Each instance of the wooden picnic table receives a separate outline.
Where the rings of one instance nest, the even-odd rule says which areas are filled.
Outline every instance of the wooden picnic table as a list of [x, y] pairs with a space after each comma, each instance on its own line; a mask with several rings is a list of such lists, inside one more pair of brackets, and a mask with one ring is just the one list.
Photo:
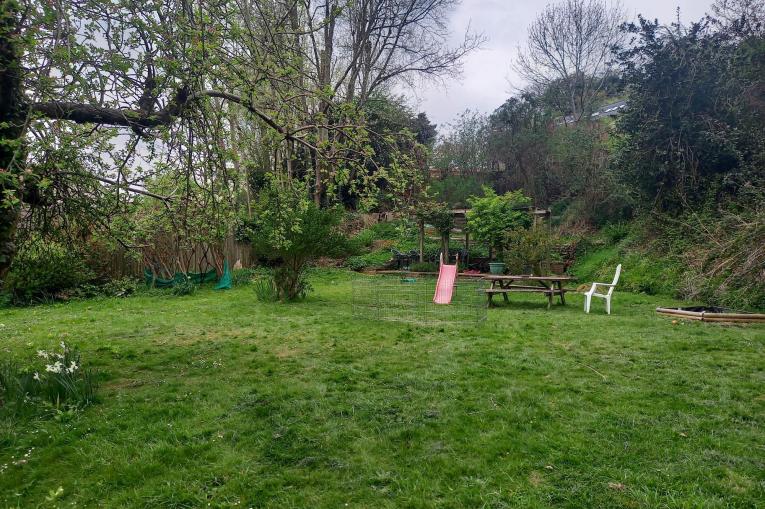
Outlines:
[[[548, 310], [552, 305], [554, 295], [558, 295], [561, 304], [565, 305], [565, 293], [567, 290], [563, 288], [563, 283], [575, 279], [571, 277], [563, 275], [537, 276], [529, 275], [485, 275], [484, 279], [491, 282], [491, 287], [485, 291], [490, 308], [493, 305], [492, 298], [494, 294], [502, 294], [505, 302], [509, 304], [508, 293], [515, 292], [529, 292], [542, 293], [546, 295], [548, 299]], [[516, 282], [526, 282], [530, 284], [513, 284]]]

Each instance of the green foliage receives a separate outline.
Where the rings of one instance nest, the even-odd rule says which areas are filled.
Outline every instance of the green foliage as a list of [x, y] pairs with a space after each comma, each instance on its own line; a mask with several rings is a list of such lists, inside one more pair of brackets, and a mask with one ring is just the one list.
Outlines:
[[467, 215], [467, 223], [469, 231], [477, 241], [486, 243], [499, 251], [504, 247], [506, 232], [520, 228], [527, 228], [531, 223], [531, 217], [527, 212], [518, 209], [530, 205], [530, 200], [521, 190], [508, 192], [503, 195], [499, 195], [490, 188], [484, 187], [484, 197], [474, 197], [469, 200], [471, 208]]
[[249, 285], [254, 281], [256, 277], [263, 274], [263, 271], [259, 268], [240, 268], [232, 271], [232, 282], [233, 286], [238, 286]]
[[433, 227], [440, 235], [448, 235], [454, 226], [454, 217], [450, 208], [445, 204], [439, 203], [435, 203], [425, 213], [426, 222], [433, 226]]
[[438, 264], [431, 262], [417, 262], [410, 264], [409, 270], [413, 272], [438, 272], [439, 269]]
[[386, 221], [376, 223], [368, 228], [374, 240], [392, 240], [400, 238], [408, 229], [408, 225], [406, 221], [398, 220]]
[[554, 244], [554, 239], [547, 225], [537, 225], [530, 228], [516, 228], [509, 231], [505, 234], [504, 247], [504, 262], [511, 273], [526, 273], [530, 269], [537, 275], [545, 275], [546, 269], [546, 262], [550, 262]]
[[349, 251], [352, 253], [359, 253], [371, 247], [373, 242], [376, 238], [375, 232], [371, 229], [364, 229], [358, 233], [349, 240]]
[[84, 283], [73, 290], [72, 296], [79, 298], [108, 297], [127, 297], [137, 292], [141, 286], [140, 282], [136, 277], [124, 276], [118, 279], [108, 280], [104, 283], [98, 284]]
[[27, 304], [38, 301], [56, 298], [63, 292], [70, 291], [90, 280], [92, 276], [79, 254], [59, 243], [35, 238], [21, 247], [13, 261], [9, 272], [4, 282], [5, 288], [12, 296], [13, 301], [17, 304]]
[[610, 245], [613, 245], [626, 238], [632, 233], [632, 227], [629, 223], [623, 222], [619, 222], [615, 223], [611, 223], [603, 227], [600, 231], [601, 236], [605, 238], [606, 242]]
[[653, 252], [623, 244], [619, 245], [592, 249], [583, 256], [578, 258], [571, 271], [581, 283], [602, 282], [610, 282], [613, 278], [614, 272], [618, 264], [622, 264], [622, 271], [619, 282], [618, 290], [673, 297], [678, 295], [677, 289], [682, 268], [677, 261], [669, 257], [662, 257]]
[[722, 27], [709, 19], [685, 27], [674, 24], [667, 27], [640, 17], [639, 23], [626, 25], [634, 42], [619, 54], [630, 93], [629, 107], [619, 120], [618, 126], [625, 138], [619, 149], [618, 166], [623, 169], [626, 183], [637, 188], [644, 203], [676, 214], [690, 208], [700, 209], [707, 202], [721, 203], [723, 196], [734, 196], [743, 188], [753, 183], [762, 187], [762, 168], [765, 161], [765, 109], [760, 95], [757, 99], [750, 91], [762, 88], [765, 74], [765, 44], [761, 35], [751, 33], [746, 25], [736, 24]]
[[435, 167], [445, 171], [459, 171], [463, 173], [478, 173], [487, 168], [486, 145], [486, 134], [487, 122], [486, 117], [474, 111], [466, 110], [459, 115], [455, 121], [449, 124], [450, 129], [435, 148], [431, 163]]
[[429, 189], [437, 201], [444, 203], [453, 208], [464, 208], [468, 206], [470, 197], [483, 195], [483, 189], [481, 181], [476, 176], [471, 176], [449, 175], [439, 180], [432, 182]]
[[253, 289], [258, 300], [262, 302], [276, 302], [279, 298], [279, 293], [272, 274], [267, 274], [269, 275], [261, 276], [253, 280]]
[[188, 275], [174, 282], [172, 289], [172, 294], [176, 296], [180, 296], [193, 295], [196, 291], [198, 287], [194, 282]]
[[348, 252], [348, 240], [339, 228], [344, 214], [341, 208], [320, 209], [310, 199], [305, 186], [296, 181], [285, 183], [269, 176], [268, 184], [259, 193], [255, 207], [253, 221], [248, 226], [247, 234], [257, 255], [269, 260], [275, 265], [273, 276], [281, 301], [290, 301], [303, 298], [310, 289], [304, 274], [309, 262], [321, 256], [337, 256]]
[[41, 407], [60, 411], [70, 407], [80, 408], [95, 402], [97, 385], [96, 374], [90, 370], [83, 369], [79, 351], [61, 342], [59, 351], [38, 350], [38, 357], [44, 361], [44, 366], [37, 366], [27, 369], [12, 359], [5, 359], [0, 365], [0, 414], [20, 415]]
[[385, 266], [391, 259], [391, 253], [389, 249], [381, 249], [366, 254], [349, 257], [346, 261], [345, 265], [350, 269], [356, 271], [362, 271], [369, 268], [379, 268]]

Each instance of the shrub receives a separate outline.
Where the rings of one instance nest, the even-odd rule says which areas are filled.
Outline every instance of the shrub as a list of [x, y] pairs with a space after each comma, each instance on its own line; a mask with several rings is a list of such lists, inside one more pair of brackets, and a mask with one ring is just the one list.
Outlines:
[[176, 296], [180, 296], [191, 295], [195, 293], [197, 289], [197, 286], [192, 280], [189, 276], [185, 276], [182, 280], [176, 281], [172, 288], [172, 293]]
[[373, 240], [394, 240], [399, 238], [406, 233], [408, 225], [404, 221], [399, 220], [379, 222], [369, 227], [369, 229], [372, 233]]
[[553, 246], [553, 238], [547, 226], [535, 226], [529, 229], [518, 228], [510, 231], [505, 236], [505, 254], [504, 261], [511, 272], [525, 272], [532, 269], [535, 274], [542, 275], [545, 270], [544, 266], [546, 262], [550, 260]]
[[233, 286], [242, 286], [247, 285], [253, 282], [253, 281], [259, 273], [258, 269], [250, 268], [240, 268], [232, 271], [232, 282]]
[[4, 284], [6, 289], [12, 296], [14, 303], [19, 304], [24, 304], [61, 297], [62, 292], [71, 290], [91, 280], [92, 275], [79, 255], [75, 252], [56, 242], [35, 239], [20, 248], [12, 263]]
[[303, 298], [310, 289], [305, 279], [305, 272], [310, 262], [321, 256], [330, 256], [346, 253], [348, 249], [348, 240], [339, 228], [344, 213], [341, 208], [321, 209], [309, 198], [307, 187], [299, 182], [282, 183], [270, 177], [268, 185], [261, 189], [256, 203], [254, 220], [248, 226], [247, 236], [253, 244], [254, 253], [274, 263], [273, 281], [277, 288], [280, 301], [290, 301]]
[[491, 188], [485, 187], [484, 192], [485, 196], [480, 198], [474, 197], [470, 199], [471, 210], [467, 213], [467, 221], [468, 227], [475, 240], [486, 243], [501, 253], [506, 241], [505, 235], [507, 231], [530, 227], [531, 219], [529, 214], [518, 208], [528, 206], [531, 200], [520, 191], [509, 192], [498, 196]]
[[72, 291], [72, 296], [79, 298], [90, 298], [102, 296], [105, 297], [126, 297], [136, 292], [139, 287], [139, 281], [132, 277], [126, 276], [119, 279], [111, 280], [99, 285], [88, 283], [82, 284]]
[[369, 267], [367, 259], [363, 256], [352, 256], [346, 260], [345, 264], [348, 269], [359, 272]]
[[133, 277], [127, 276], [109, 281], [101, 286], [102, 294], [108, 296], [125, 297], [135, 293], [139, 287], [139, 281]]
[[46, 405], [58, 410], [68, 407], [82, 408], [96, 401], [97, 380], [95, 371], [83, 369], [79, 351], [61, 342], [59, 351], [50, 351], [41, 350], [37, 352], [39, 358], [44, 360], [45, 366], [27, 370], [20, 368], [19, 364], [9, 359], [0, 364], [0, 409], [16, 415], [35, 405]]
[[623, 222], [609, 224], [602, 228], [601, 233], [607, 242], [611, 245], [613, 245], [624, 239], [630, 235], [631, 231], [630, 224]]
[[370, 229], [364, 229], [350, 239], [349, 244], [349, 252], [355, 254], [359, 254], [364, 250], [370, 247], [375, 239], [374, 231]]
[[438, 201], [446, 203], [451, 207], [459, 208], [466, 207], [471, 197], [480, 196], [483, 192], [481, 184], [478, 178], [474, 176], [447, 176], [442, 179], [433, 182], [430, 187], [430, 191], [433, 192]]
[[345, 263], [346, 267], [355, 271], [361, 271], [370, 268], [377, 268], [384, 267], [391, 259], [391, 252], [386, 249], [384, 250], [375, 251], [363, 255], [353, 256], [347, 259]]

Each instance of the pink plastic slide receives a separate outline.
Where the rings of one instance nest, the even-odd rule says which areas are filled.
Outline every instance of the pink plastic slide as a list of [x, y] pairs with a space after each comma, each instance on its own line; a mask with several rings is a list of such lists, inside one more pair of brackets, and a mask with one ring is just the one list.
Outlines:
[[440, 261], [439, 274], [433, 300], [434, 304], [449, 304], [452, 300], [458, 265], [458, 256], [456, 265], [448, 265], [443, 263], [443, 253], [440, 254]]

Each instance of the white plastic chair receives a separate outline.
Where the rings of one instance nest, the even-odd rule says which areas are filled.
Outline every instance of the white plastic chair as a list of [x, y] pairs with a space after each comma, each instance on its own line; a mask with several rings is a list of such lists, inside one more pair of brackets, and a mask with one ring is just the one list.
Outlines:
[[[593, 283], [589, 291], [585, 295], [584, 309], [586, 313], [590, 313], [591, 301], [593, 296], [605, 299], [606, 303], [606, 308], [607, 314], [610, 314], [611, 306], [611, 299], [614, 289], [618, 282], [622, 265], [617, 265], [614, 278], [612, 284], [604, 283]], [[609, 289], [606, 293], [596, 293], [597, 287], [605, 287]]]

